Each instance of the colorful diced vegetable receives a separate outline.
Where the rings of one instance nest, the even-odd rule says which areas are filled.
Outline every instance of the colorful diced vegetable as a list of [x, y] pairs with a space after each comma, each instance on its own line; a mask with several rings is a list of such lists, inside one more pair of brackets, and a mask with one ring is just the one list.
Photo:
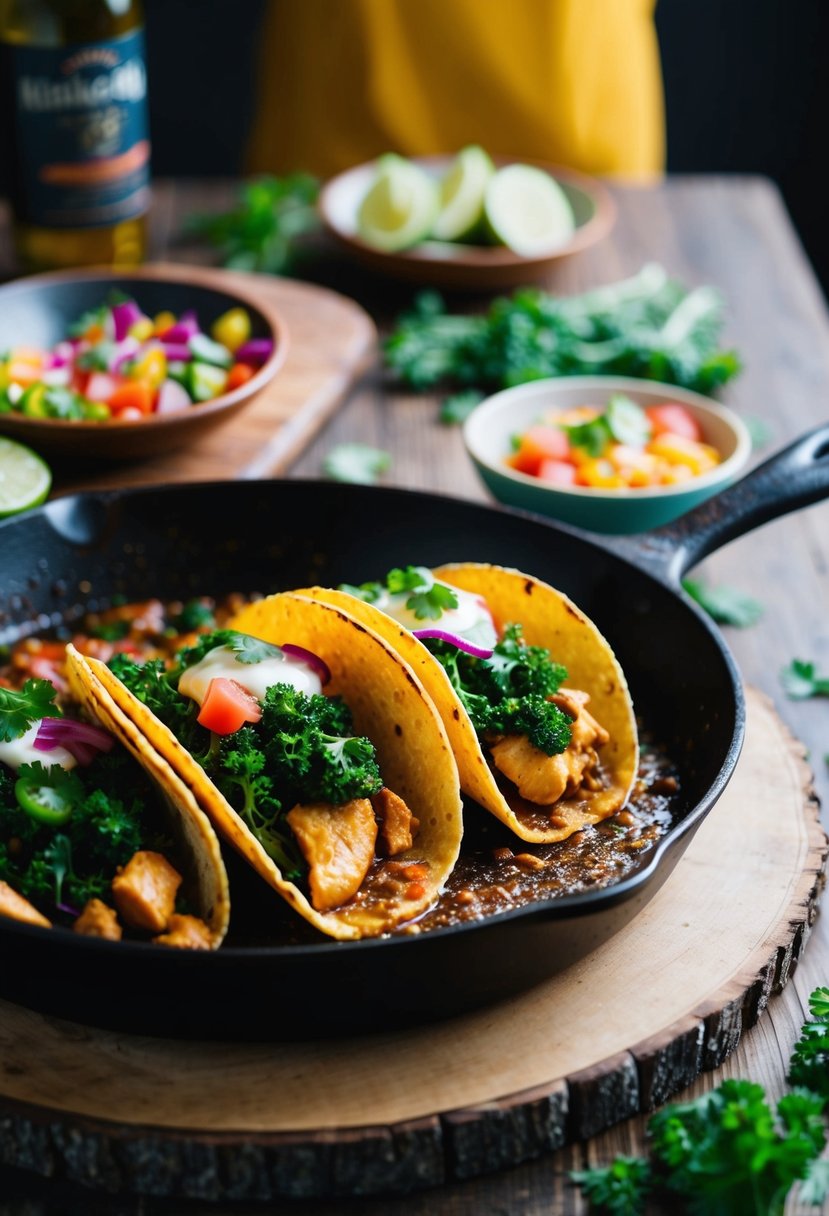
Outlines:
[[120, 420], [139, 420], [154, 413], [167, 414], [189, 408], [246, 384], [274, 349], [270, 339], [251, 338], [251, 319], [244, 308], [233, 308], [212, 322], [209, 335], [203, 331], [192, 309], [178, 316], [166, 309], [152, 317], [145, 315], [135, 300], [120, 298], [113, 303], [91, 309], [68, 327], [68, 335], [50, 350], [18, 345], [0, 357], [0, 413], [22, 412], [30, 418], [103, 421], [115, 416]]

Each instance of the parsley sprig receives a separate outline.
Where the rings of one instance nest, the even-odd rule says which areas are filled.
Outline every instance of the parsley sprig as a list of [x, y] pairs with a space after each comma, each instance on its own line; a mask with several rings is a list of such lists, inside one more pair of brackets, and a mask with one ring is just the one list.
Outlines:
[[681, 1201], [682, 1210], [702, 1216], [781, 1216], [790, 1188], [799, 1183], [800, 1202], [819, 1206], [829, 1197], [829, 1160], [821, 1156], [826, 1146], [826, 1111], [829, 1100], [829, 988], [815, 989], [809, 1001], [813, 1021], [807, 1022], [790, 1061], [789, 1080], [795, 1087], [772, 1108], [762, 1087], [747, 1079], [729, 1079], [709, 1093], [689, 1102], [670, 1104], [652, 1116], [647, 1127], [651, 1143], [651, 1161], [621, 1156], [609, 1165], [575, 1172], [570, 1177], [583, 1189], [595, 1211], [617, 1216], [642, 1216], [649, 1193], [663, 1192], [667, 1203]]
[[54, 703], [56, 692], [54, 687], [48, 680], [38, 679], [28, 679], [21, 690], [0, 687], [0, 742], [8, 742], [22, 736], [36, 720], [59, 715]]
[[410, 565], [403, 568], [395, 568], [389, 571], [384, 581], [367, 582], [360, 585], [341, 584], [339, 588], [371, 604], [377, 603], [385, 592], [391, 595], [408, 594], [405, 603], [406, 608], [413, 613], [417, 620], [439, 620], [445, 611], [458, 607], [458, 596], [452, 588], [436, 580], [428, 567]]

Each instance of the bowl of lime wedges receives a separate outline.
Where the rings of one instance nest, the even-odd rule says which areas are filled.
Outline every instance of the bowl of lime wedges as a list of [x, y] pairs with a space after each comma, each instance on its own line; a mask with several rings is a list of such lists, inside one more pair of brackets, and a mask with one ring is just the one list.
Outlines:
[[468, 290], [500, 290], [545, 278], [558, 261], [593, 245], [607, 234], [615, 220], [615, 205], [603, 183], [570, 169], [537, 162], [522, 162], [490, 157], [483, 148], [473, 144], [453, 156], [408, 159], [391, 153], [331, 178], [322, 191], [319, 205], [323, 222], [331, 236], [360, 262], [378, 272], [417, 283]]

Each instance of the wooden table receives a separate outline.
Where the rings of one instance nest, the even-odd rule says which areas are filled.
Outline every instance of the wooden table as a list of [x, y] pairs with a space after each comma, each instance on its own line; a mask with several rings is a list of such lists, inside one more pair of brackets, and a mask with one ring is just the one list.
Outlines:
[[[566, 293], [631, 274], [647, 261], [658, 260], [685, 282], [718, 284], [728, 304], [727, 343], [737, 347], [745, 358], [746, 370], [725, 398], [744, 414], [760, 418], [773, 429], [772, 446], [780, 446], [827, 418], [829, 411], [829, 327], [823, 298], [775, 190], [767, 181], [745, 178], [678, 178], [648, 190], [614, 189], [620, 216], [612, 235], [596, 248], [562, 267], [548, 286]], [[710, 580], [736, 586], [764, 602], [765, 617], [751, 629], [726, 631], [745, 679], [772, 698], [785, 722], [809, 750], [819, 796], [829, 802], [829, 705], [826, 701], [792, 702], [783, 697], [777, 673], [793, 657], [812, 658], [824, 674], [829, 668], [829, 503], [773, 523], [707, 560], [701, 570]], [[405, 1198], [280, 1204], [278, 1211], [319, 1216], [400, 1216], [506, 1214], [513, 1216], [586, 1213], [586, 1206], [566, 1178], [570, 1169], [643, 1150], [645, 1119], [638, 1118], [618, 1125], [599, 1137], [503, 1173]], [[325, 452], [338, 441], [357, 439], [390, 450], [394, 461], [389, 480], [408, 487], [437, 489], [473, 499], [486, 497], [463, 453], [459, 432], [438, 425], [435, 399], [396, 392], [376, 365], [358, 384], [337, 417], [290, 469], [291, 476], [318, 475]], [[819, 918], [795, 976], [720, 1070], [704, 1074], [689, 1092], [702, 1094], [728, 1076], [751, 1076], [775, 1096], [782, 1091], [786, 1063], [804, 1017], [809, 991], [829, 981], [829, 918]], [[203, 1211], [228, 1216], [232, 1209], [100, 1197], [46, 1183], [22, 1173], [0, 1170], [0, 1216], [39, 1216], [58, 1211], [176, 1216]], [[221, 209], [232, 195], [231, 183], [167, 183], [156, 188], [154, 254], [174, 260], [200, 260], [200, 253], [179, 243], [181, 217], [193, 210]], [[359, 298], [383, 328], [410, 297], [406, 289], [372, 280], [333, 256], [313, 271], [316, 280]], [[234, 1216], [258, 1210], [253, 1207], [235, 1207]]]

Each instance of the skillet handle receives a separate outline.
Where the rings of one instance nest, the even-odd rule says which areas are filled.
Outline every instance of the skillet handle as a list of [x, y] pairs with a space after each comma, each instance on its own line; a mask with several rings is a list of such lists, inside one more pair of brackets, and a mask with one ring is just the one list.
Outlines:
[[804, 435], [757, 467], [733, 485], [673, 522], [621, 545], [623, 551], [663, 580], [677, 587], [686, 572], [709, 554], [766, 522], [829, 497], [829, 427], [827, 423]]

